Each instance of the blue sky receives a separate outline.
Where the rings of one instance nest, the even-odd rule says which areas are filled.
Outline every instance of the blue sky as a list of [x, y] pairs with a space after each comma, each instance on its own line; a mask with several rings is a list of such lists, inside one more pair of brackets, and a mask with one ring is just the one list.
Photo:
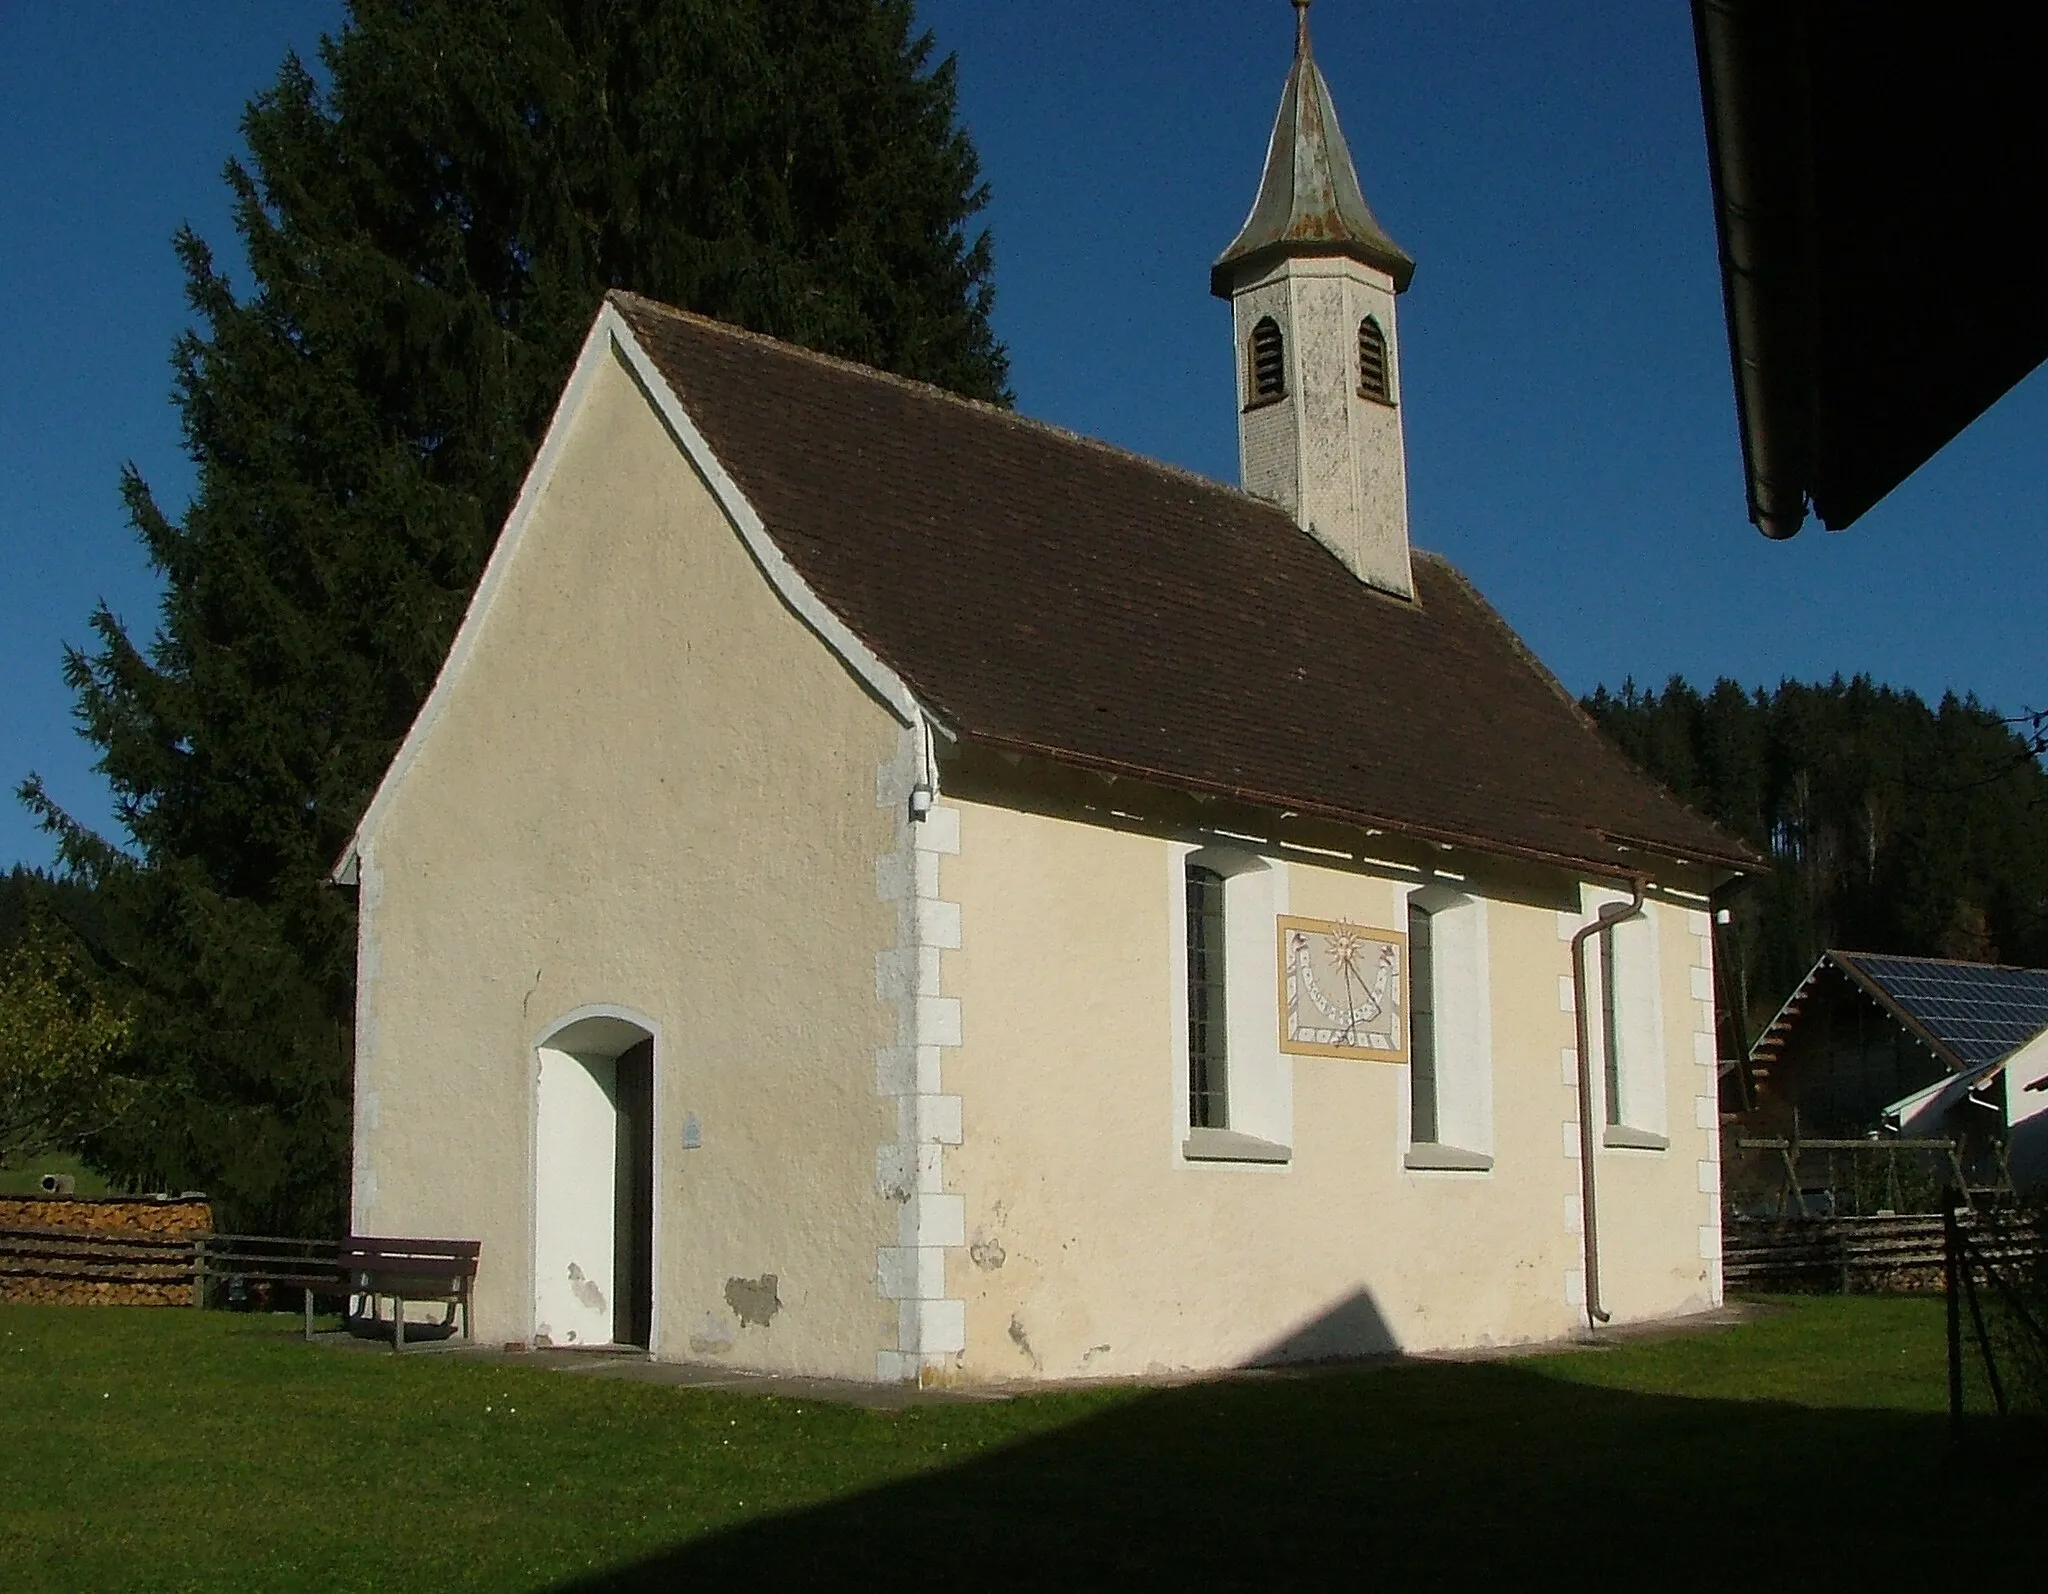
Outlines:
[[[2048, 704], [2035, 612], [2048, 580], [2047, 386], [2032, 378], [1849, 533], [1768, 544], [1745, 523], [1689, 18], [1678, 0], [1476, 0], [1396, 7], [1381, 0], [1320, 0], [1312, 12], [1318, 52], [1377, 215], [1420, 264], [1400, 314], [1414, 538], [1458, 562], [1570, 687], [1729, 673], [1749, 683], [1861, 670], [1928, 694], [1968, 690], [2009, 712]], [[157, 591], [117, 503], [119, 464], [132, 459], [172, 506], [191, 486], [168, 393], [170, 344], [187, 319], [168, 237], [181, 220], [231, 252], [221, 165], [236, 148], [242, 103], [342, 18], [335, 0], [70, 0], [59, 6], [0, 0], [0, 302], [9, 306], [0, 383], [0, 784], [37, 770], [80, 818], [106, 825], [110, 806], [74, 728], [59, 658], [102, 596], [139, 631], [151, 626]], [[960, 61], [963, 110], [992, 187], [999, 321], [1023, 411], [1228, 480], [1236, 469], [1228, 315], [1207, 293], [1207, 267], [1249, 207], [1291, 46], [1292, 12], [1281, 0], [921, 0], [921, 16]], [[0, 861], [47, 862], [51, 848], [16, 804], [0, 800]], [[1902, 258], [1901, 294], [1966, 292]]]

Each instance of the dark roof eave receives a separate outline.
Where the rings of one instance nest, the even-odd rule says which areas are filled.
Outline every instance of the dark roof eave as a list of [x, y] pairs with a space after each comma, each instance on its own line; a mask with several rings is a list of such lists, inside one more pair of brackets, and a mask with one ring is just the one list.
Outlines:
[[[1750, 518], [1771, 538], [1792, 537], [1810, 512], [1829, 531], [1847, 528], [1924, 465], [2048, 357], [2048, 323], [2025, 198], [2048, 189], [2048, 102], [2039, 93], [2039, 64], [2048, 57], [2048, 9], [1972, 0], [1931, 16], [1906, 0], [1866, 0], [1858, 7], [1769, 0], [1691, 0], [1725, 311]], [[1916, 273], [1929, 286], [1908, 309], [1901, 303], [1901, 280]]]
[[1716, 0], [1694, 0], [1693, 10], [1727, 329], [1751, 521], [1769, 538], [1795, 536], [1806, 518], [1813, 449], [1810, 263], [1811, 152], [1806, 137], [1799, 53], [1785, 42], [1801, 26], [1795, 8], [1760, 11]]
[[[1436, 827], [1260, 789], [1178, 773], [1130, 762], [955, 726], [956, 739], [995, 751], [1022, 755], [1073, 768], [1135, 780], [1196, 795], [1223, 798], [1369, 830], [1382, 831], [1441, 846], [1461, 847], [1482, 853], [1606, 878], [1631, 881], [1648, 876], [1646, 871], [1620, 859], [1565, 852], [1447, 828]], [[1731, 878], [1762, 872], [1756, 859], [1702, 852], [1683, 854], [1657, 844], [1615, 837], [1617, 849], [1642, 853], [1665, 862], [1721, 871]]]

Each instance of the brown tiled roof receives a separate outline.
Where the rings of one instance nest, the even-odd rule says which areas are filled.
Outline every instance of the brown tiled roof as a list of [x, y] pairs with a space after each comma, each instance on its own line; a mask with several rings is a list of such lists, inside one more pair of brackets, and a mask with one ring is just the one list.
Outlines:
[[1654, 785], [1613, 747], [1457, 571], [1435, 555], [1415, 555], [1416, 603], [1369, 590], [1281, 509], [1201, 478], [972, 402], [617, 293], [617, 308], [795, 570], [948, 729], [970, 742], [1496, 852], [1627, 869], [1619, 843], [1665, 856], [1748, 868], [1749, 851]]

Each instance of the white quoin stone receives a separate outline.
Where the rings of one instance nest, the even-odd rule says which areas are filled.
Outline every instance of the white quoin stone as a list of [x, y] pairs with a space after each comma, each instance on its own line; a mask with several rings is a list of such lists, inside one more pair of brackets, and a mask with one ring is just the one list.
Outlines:
[[[1240, 416], [1240, 467], [1244, 490], [1280, 505], [1368, 585], [1404, 597], [1412, 597], [1404, 439], [1400, 410], [1401, 372], [1393, 280], [1387, 272], [1341, 255], [1286, 258], [1238, 284], [1232, 294]], [[1261, 400], [1254, 395], [1253, 328], [1268, 316], [1281, 328], [1286, 386], [1285, 396]], [[1361, 393], [1360, 328], [1368, 316], [1376, 321], [1387, 348], [1388, 403]]]

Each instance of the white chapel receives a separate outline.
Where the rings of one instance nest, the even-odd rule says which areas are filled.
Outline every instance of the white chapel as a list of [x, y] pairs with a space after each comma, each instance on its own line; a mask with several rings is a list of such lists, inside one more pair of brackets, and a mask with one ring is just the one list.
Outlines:
[[1242, 481], [1227, 486], [1007, 412], [616, 292], [602, 305], [447, 661], [336, 873], [358, 891], [360, 931], [352, 1224], [357, 1233], [479, 1239], [476, 1332], [490, 1342], [638, 1346], [654, 1357], [861, 1380], [979, 1383], [1148, 1375], [1280, 1361], [1535, 1341], [1713, 1307], [1722, 1296], [1710, 896], [1756, 860], [1629, 765], [1456, 568], [1409, 543], [1398, 306], [1415, 268], [1368, 207], [1299, 3], [1294, 54], [1252, 212], [1209, 273], [1235, 342]]

